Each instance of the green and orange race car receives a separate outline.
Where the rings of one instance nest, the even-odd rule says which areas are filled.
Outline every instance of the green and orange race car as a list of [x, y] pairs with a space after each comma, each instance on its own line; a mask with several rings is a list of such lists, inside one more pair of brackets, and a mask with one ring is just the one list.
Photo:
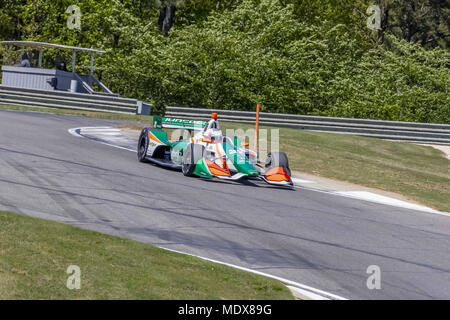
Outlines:
[[[203, 178], [216, 178], [236, 181], [242, 179], [260, 179], [272, 185], [292, 187], [291, 172], [286, 154], [282, 152], [275, 152], [269, 153], [264, 163], [258, 162], [256, 151], [248, 149], [248, 144], [236, 137], [229, 137], [223, 135], [217, 120], [217, 114], [213, 113], [210, 122], [169, 118], [154, 116], [153, 123], [153, 128], [144, 128], [140, 134], [137, 151], [139, 162], [152, 162], [162, 166], [181, 170], [185, 176], [197, 176]], [[182, 130], [179, 140], [174, 142], [169, 141], [167, 133], [162, 128]], [[194, 130], [195, 135], [183, 140], [183, 130], [188, 130], [191, 135]]]

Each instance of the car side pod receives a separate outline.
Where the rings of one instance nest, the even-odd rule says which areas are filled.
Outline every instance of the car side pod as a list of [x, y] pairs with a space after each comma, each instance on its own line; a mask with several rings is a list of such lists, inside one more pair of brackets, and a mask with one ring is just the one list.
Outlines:
[[292, 180], [286, 168], [282, 167], [274, 167], [267, 171], [264, 176], [264, 180], [268, 183], [271, 184], [287, 186], [292, 186], [293, 184]]

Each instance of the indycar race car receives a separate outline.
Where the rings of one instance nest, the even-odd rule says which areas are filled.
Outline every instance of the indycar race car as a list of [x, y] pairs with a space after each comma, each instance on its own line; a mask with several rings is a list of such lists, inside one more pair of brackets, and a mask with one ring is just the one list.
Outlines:
[[[213, 113], [212, 118], [209, 122], [160, 117], [154, 115], [153, 128], [143, 128], [139, 138], [137, 152], [139, 162], [151, 162], [169, 168], [180, 169], [185, 176], [195, 176], [205, 178], [216, 178], [236, 181], [242, 179], [259, 179], [273, 185], [293, 187], [287, 155], [282, 152], [275, 152], [269, 153], [264, 163], [259, 162], [256, 151], [248, 149], [248, 144], [236, 137], [223, 136], [217, 118], [217, 114]], [[181, 129], [181, 133], [178, 141], [169, 141], [167, 134], [162, 128]], [[185, 139], [183, 137], [184, 130], [188, 130], [190, 134], [195, 130], [196, 134]]]

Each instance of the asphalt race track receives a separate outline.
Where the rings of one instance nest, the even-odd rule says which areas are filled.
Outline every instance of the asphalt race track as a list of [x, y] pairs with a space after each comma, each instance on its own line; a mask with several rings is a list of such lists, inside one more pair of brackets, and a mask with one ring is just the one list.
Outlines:
[[[263, 183], [244, 183], [212, 181], [185, 177], [179, 172], [139, 163], [135, 154], [90, 140], [77, 138], [68, 133], [69, 128], [95, 126], [111, 126], [121, 122], [69, 116], [0, 110], [0, 209], [58, 221], [85, 228], [129, 238], [238, 265], [285, 278], [350, 299], [450, 299], [450, 217], [399, 208], [337, 196], [305, 189], [286, 190], [271, 187]], [[381, 290], [369, 290], [366, 285], [367, 267], [377, 265], [381, 270]]]

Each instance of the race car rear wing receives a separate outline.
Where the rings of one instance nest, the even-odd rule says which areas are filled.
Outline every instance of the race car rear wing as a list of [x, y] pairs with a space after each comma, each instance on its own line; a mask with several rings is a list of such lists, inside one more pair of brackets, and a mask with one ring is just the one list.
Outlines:
[[157, 116], [153, 116], [153, 129], [160, 129], [167, 128], [174, 129], [197, 130], [201, 130], [206, 126], [207, 122], [205, 121], [201, 121], [181, 119], [172, 118]]

